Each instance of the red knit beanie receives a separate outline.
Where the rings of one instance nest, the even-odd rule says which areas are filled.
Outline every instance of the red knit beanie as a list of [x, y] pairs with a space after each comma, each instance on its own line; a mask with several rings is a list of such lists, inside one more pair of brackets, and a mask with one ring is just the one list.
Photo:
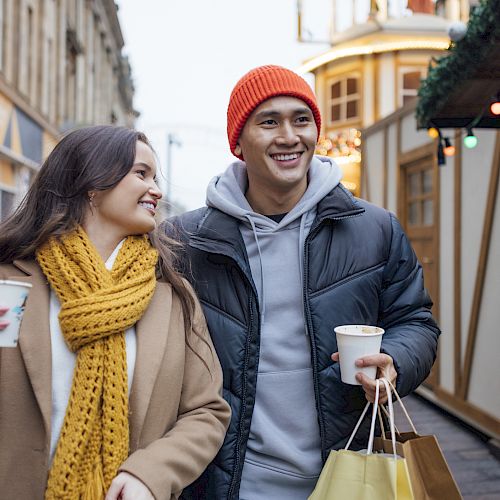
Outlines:
[[313, 91], [304, 79], [292, 71], [282, 67], [273, 65], [267, 65], [253, 69], [242, 77], [235, 86], [231, 94], [227, 112], [227, 133], [231, 152], [239, 158], [243, 159], [240, 155], [236, 155], [235, 149], [242, 130], [248, 118], [254, 109], [267, 99], [281, 95], [295, 97], [305, 102], [311, 110], [316, 124], [319, 138], [321, 123], [321, 117]]

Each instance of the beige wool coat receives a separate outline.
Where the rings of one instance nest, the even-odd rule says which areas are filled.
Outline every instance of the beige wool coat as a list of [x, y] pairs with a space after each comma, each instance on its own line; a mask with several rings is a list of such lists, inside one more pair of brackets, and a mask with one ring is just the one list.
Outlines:
[[[136, 362], [129, 400], [130, 456], [122, 465], [120, 470], [129, 472], [145, 483], [158, 500], [178, 498], [183, 488], [198, 477], [215, 456], [223, 441], [230, 416], [229, 407], [221, 396], [222, 374], [200, 307], [197, 306], [195, 324], [206, 342], [193, 335], [189, 336], [191, 344], [200, 357], [187, 347], [180, 301], [168, 284], [159, 282], [148, 309], [136, 326], [137, 345]], [[27, 282], [32, 284], [20, 330], [18, 348], [0, 348], [0, 497], [4, 500], [32, 500], [43, 499], [49, 470], [51, 419], [51, 350], [49, 324], [49, 286], [36, 261], [17, 261], [11, 265], [0, 265], [0, 278]]]

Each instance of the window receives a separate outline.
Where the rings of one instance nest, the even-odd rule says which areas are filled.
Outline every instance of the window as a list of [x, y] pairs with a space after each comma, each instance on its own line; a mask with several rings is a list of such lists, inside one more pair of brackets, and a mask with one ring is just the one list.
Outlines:
[[403, 106], [413, 98], [417, 96], [418, 90], [420, 86], [421, 80], [425, 75], [425, 69], [418, 67], [401, 67], [399, 70], [399, 82], [398, 87], [399, 91], [398, 102], [399, 107]]
[[360, 115], [360, 78], [359, 74], [353, 73], [331, 80], [328, 85], [329, 92], [328, 101], [328, 121], [332, 124], [336, 124], [340, 122], [356, 121]]
[[407, 223], [409, 227], [433, 226], [434, 222], [433, 180], [432, 163], [425, 163], [409, 167], [406, 175], [407, 185], [406, 201], [407, 205]]
[[4, 190], [3, 188], [0, 188], [0, 221], [4, 220], [13, 212], [14, 208], [15, 195], [13, 192]]

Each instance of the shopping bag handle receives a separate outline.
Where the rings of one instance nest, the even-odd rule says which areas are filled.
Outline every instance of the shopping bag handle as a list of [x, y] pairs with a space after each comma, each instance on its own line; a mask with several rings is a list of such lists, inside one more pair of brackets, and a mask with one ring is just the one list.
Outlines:
[[418, 433], [400, 397], [393, 384], [388, 380], [387, 381], [398, 401], [400, 405], [400, 406], [404, 413], [411, 427], [412, 431], [416, 434], [418, 434]]
[[[389, 416], [391, 439], [393, 447], [393, 454], [396, 459], [396, 443], [395, 432], [394, 413], [392, 401], [391, 389], [388, 382], [385, 378], [376, 379], [376, 386], [375, 397], [373, 405], [369, 439], [367, 449], [367, 455], [372, 454], [375, 429], [375, 424], [378, 410], [380, 395], [380, 384], [383, 383], [385, 387], [388, 398]], [[344, 449], [348, 450], [366, 414], [371, 403], [368, 402], [365, 407]]]
[[[384, 405], [379, 405], [378, 412], [379, 418], [379, 422], [382, 436], [385, 440], [386, 436], [385, 426], [382, 418], [382, 414], [383, 412], [387, 419], [389, 419], [389, 414], [387, 410]], [[399, 435], [401, 434], [396, 424], [394, 426], [396, 434]]]
[[379, 404], [379, 391], [380, 383], [383, 383], [385, 387], [388, 399], [389, 421], [390, 432], [394, 458], [396, 458], [396, 448], [395, 425], [394, 411], [393, 407], [391, 389], [388, 380], [385, 378], [376, 379], [376, 392], [372, 415], [372, 419], [369, 439], [367, 451], [367, 455], [371, 455], [373, 448], [376, 416], [378, 412]]

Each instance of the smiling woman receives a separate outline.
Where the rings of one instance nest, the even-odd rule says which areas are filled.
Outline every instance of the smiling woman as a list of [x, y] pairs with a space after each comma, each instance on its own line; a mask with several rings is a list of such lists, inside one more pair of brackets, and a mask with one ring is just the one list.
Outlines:
[[96, 242], [97, 248], [105, 259], [109, 256], [120, 241], [127, 236], [148, 233], [154, 230], [156, 226], [154, 217], [158, 200], [163, 196], [156, 183], [156, 164], [154, 154], [150, 146], [142, 140], [138, 140], [136, 144], [135, 159], [129, 171], [114, 188], [103, 190], [93, 190], [88, 193], [91, 201], [88, 205], [82, 225], [85, 230], [92, 240]]
[[[155, 210], [161, 194], [156, 184], [156, 158], [145, 135], [127, 128], [101, 126], [79, 129], [65, 136], [45, 161], [20, 207], [0, 228], [0, 279], [14, 279], [32, 284], [20, 329], [18, 348], [0, 348], [0, 489], [6, 498], [78, 498], [95, 500], [176, 499], [183, 489], [202, 473], [222, 444], [230, 412], [221, 395], [221, 370], [197, 299], [189, 285], [173, 269], [175, 242], [156, 233]], [[0, 303], [0, 316], [6, 311]]]

